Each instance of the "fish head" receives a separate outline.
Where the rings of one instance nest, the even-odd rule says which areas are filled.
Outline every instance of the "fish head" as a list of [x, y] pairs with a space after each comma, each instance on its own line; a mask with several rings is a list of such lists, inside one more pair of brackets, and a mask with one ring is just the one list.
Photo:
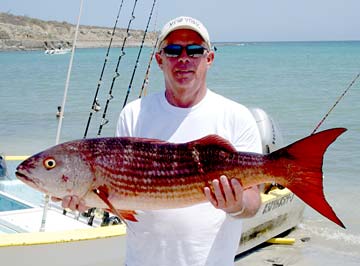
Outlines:
[[86, 156], [81, 151], [81, 144], [76, 142], [70, 142], [55, 146], [44, 151], [36, 154], [30, 157], [17, 166], [16, 173], [17, 178], [33, 188], [44, 193], [61, 199], [65, 196], [69, 195], [81, 198], [92, 189], [92, 187], [94, 176], [90, 163]]

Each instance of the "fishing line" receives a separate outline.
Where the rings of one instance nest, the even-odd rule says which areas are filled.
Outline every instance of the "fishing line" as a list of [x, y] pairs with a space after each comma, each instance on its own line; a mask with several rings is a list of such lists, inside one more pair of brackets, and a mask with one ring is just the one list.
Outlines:
[[345, 90], [336, 101], [334, 104], [325, 115], [318, 124], [315, 128], [311, 134], [312, 135], [314, 134], [326, 119], [332, 111], [336, 106], [342, 99], [349, 90], [360, 76], [360, 73], [357, 74], [357, 75], [351, 82]]
[[105, 105], [102, 117], [102, 120], [99, 127], [97, 135], [100, 137], [103, 126], [107, 124], [109, 122], [106, 118], [107, 111], [109, 104], [110, 101], [114, 98], [112, 94], [113, 89], [115, 82], [115, 81], [120, 75], [118, 71], [120, 63], [122, 58], [125, 54], [124, 49], [127, 39], [130, 34], [129, 35], [130, 26], [132, 22], [135, 18], [134, 14], [137, 2], [137, 0], [135, 0], [134, 3], [132, 11], [130, 21], [129, 19], [128, 25], [126, 30], [126, 34], [124, 38], [123, 43], [121, 48], [121, 52], [118, 58], [118, 61], [116, 66], [115, 71], [109, 91], [108, 96], [108, 98]]
[[107, 50], [104, 61], [99, 80], [97, 86], [92, 105], [89, 115], [88, 121], [86, 127], [83, 138], [86, 138], [93, 113], [98, 111], [97, 106], [97, 98], [100, 88], [101, 85], [104, 72], [109, 56], [110, 49], [112, 44], [113, 40], [116, 30], [118, 21], [120, 16], [120, 12], [121, 12], [124, 0], [122, 0], [120, 5], [118, 11], [115, 23], [112, 32], [111, 36]]
[[131, 89], [134, 78], [137, 68], [139, 61], [140, 56], [143, 48], [144, 43], [148, 30], [149, 25], [152, 17], [153, 12], [156, 2], [156, 0], [154, 0], [152, 6], [148, 19], [148, 20], [144, 33], [142, 40], [137, 57], [133, 71], [130, 81], [125, 98], [123, 105], [123, 109], [124, 108], [127, 102]]

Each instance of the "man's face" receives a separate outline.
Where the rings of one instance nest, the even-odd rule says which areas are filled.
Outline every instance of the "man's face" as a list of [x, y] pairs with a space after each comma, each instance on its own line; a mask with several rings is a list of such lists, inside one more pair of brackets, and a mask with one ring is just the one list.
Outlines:
[[[160, 68], [164, 74], [166, 89], [181, 91], [194, 91], [202, 89], [206, 89], [206, 75], [207, 71], [214, 59], [214, 53], [211, 51], [205, 51], [203, 56], [195, 57], [189, 56], [184, 48], [178, 57], [167, 57], [163, 50], [156, 54], [156, 59]], [[171, 32], [166, 38], [161, 45], [161, 49], [170, 44], [176, 44], [185, 47], [188, 45], [196, 44], [207, 48], [204, 41], [199, 34], [191, 30], [182, 29]]]

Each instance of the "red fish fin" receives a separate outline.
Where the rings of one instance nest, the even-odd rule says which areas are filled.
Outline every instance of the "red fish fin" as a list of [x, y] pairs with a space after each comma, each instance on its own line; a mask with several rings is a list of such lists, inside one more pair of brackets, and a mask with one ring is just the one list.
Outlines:
[[291, 169], [285, 169], [286, 171], [290, 171], [290, 180], [283, 180], [278, 183], [288, 188], [301, 199], [310, 206], [333, 222], [344, 228], [346, 227], [337, 216], [325, 198], [323, 190], [323, 174], [322, 170], [323, 160], [323, 155], [330, 144], [336, 140], [338, 136], [345, 132], [346, 128], [334, 128], [311, 135], [292, 144], [268, 155], [270, 159], [277, 159], [281, 161], [284, 158], [291, 161], [289, 165]]
[[237, 151], [233, 145], [227, 140], [223, 138], [218, 135], [213, 134], [204, 137], [197, 140], [192, 141], [187, 144], [192, 145], [213, 145], [220, 146], [224, 149], [231, 152], [237, 152]]
[[136, 215], [136, 211], [132, 210], [119, 210], [115, 208], [108, 198], [108, 188], [105, 186], [100, 186], [100, 187], [94, 190], [94, 193], [99, 196], [100, 199], [104, 201], [104, 202], [109, 208], [109, 210], [119, 217], [126, 225], [125, 219], [128, 220], [135, 222], [137, 222], [138, 221], [135, 216]]
[[122, 218], [130, 221], [137, 222], [138, 222], [138, 221], [135, 215], [137, 214], [135, 210], [117, 210], [119, 214], [120, 214]]
[[[138, 221], [135, 215], [138, 213], [134, 210], [123, 210], [117, 209], [116, 211], [116, 215], [121, 217], [118, 217], [122, 220], [128, 220], [134, 222], [138, 222]], [[114, 212], [114, 210], [110, 209], [105, 209], [110, 212]]]

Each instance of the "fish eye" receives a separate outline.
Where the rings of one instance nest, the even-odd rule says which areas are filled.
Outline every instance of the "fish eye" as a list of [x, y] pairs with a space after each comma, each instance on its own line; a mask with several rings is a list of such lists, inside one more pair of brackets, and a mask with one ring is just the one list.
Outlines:
[[46, 158], [43, 162], [44, 167], [48, 170], [50, 170], [54, 168], [55, 166], [56, 168], [56, 162], [54, 158]]

